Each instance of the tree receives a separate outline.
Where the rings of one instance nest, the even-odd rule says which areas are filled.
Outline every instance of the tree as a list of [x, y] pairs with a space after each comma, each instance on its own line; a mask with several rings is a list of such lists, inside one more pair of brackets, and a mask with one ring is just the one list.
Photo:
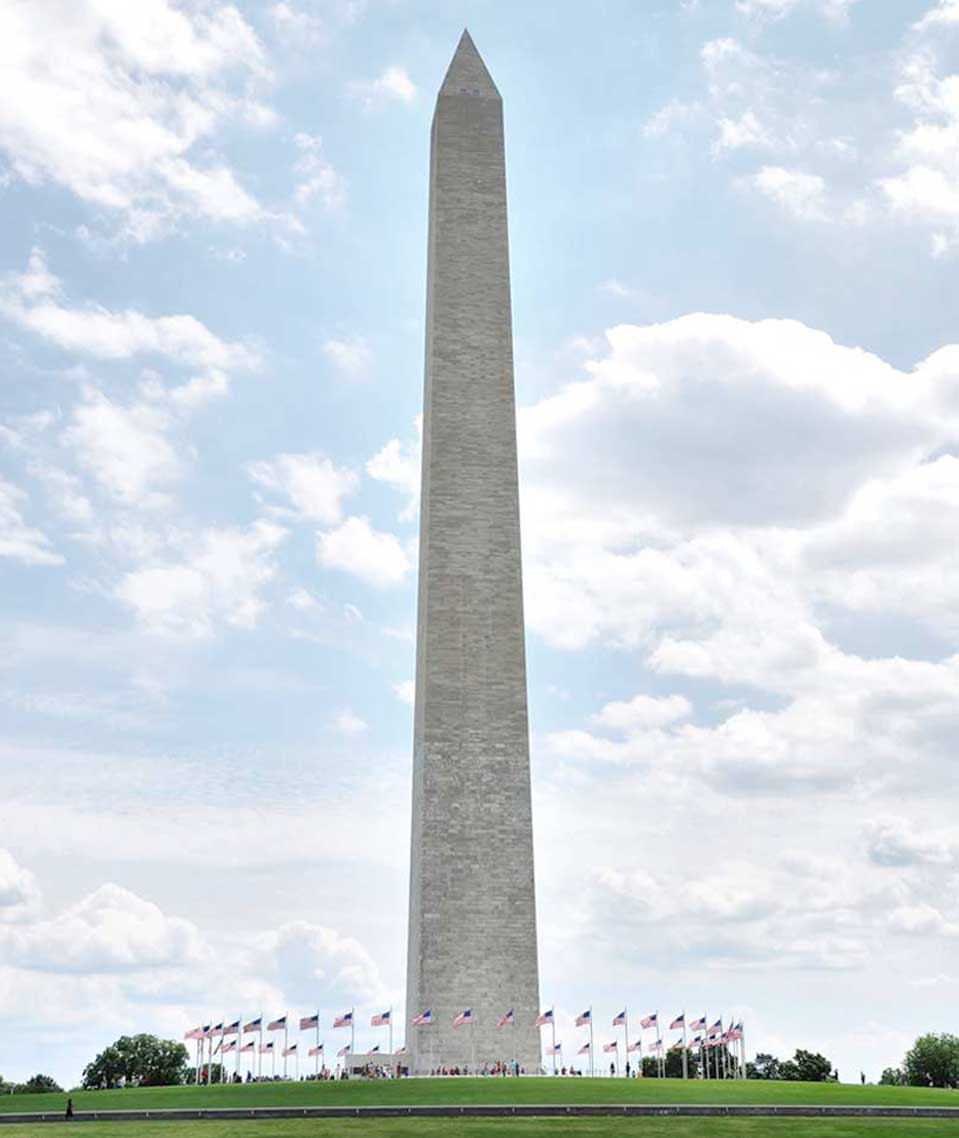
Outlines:
[[783, 1081], [800, 1081], [800, 1072], [798, 1064], [793, 1060], [784, 1060], [778, 1064], [778, 1073], [776, 1078]]
[[903, 1066], [908, 1085], [919, 1086], [952, 1087], [959, 1085], [959, 1037], [948, 1033], [938, 1034], [928, 1034], [918, 1037], [913, 1046], [905, 1055]]
[[188, 1051], [182, 1043], [164, 1040], [148, 1034], [139, 1034], [135, 1036], [123, 1036], [103, 1050], [83, 1071], [83, 1086], [88, 1089], [113, 1088], [128, 1085], [142, 1085], [146, 1086], [175, 1085], [183, 1082], [188, 1062]]
[[757, 1053], [754, 1061], [747, 1063], [747, 1078], [763, 1080], [775, 1080], [780, 1078], [780, 1061], [773, 1055], [766, 1053]]
[[830, 1060], [820, 1054], [807, 1051], [798, 1048], [793, 1059], [798, 1072], [798, 1080], [806, 1082], [822, 1082], [829, 1081], [832, 1075], [832, 1065]]
[[50, 1076], [43, 1074], [36, 1074], [24, 1083], [15, 1085], [13, 1089], [14, 1093], [23, 1094], [52, 1093], [63, 1093], [63, 1088]]
[[906, 1085], [906, 1078], [904, 1072], [899, 1068], [885, 1068], [882, 1073], [879, 1082], [880, 1085], [888, 1085], [899, 1086]]

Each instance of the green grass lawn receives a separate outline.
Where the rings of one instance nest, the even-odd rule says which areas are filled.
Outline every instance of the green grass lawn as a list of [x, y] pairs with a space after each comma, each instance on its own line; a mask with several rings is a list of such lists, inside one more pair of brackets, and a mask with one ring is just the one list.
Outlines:
[[[306, 1083], [264, 1083], [233, 1086], [148, 1088], [74, 1093], [75, 1110], [106, 1110], [254, 1106], [522, 1103], [532, 1104], [649, 1103], [895, 1105], [959, 1106], [959, 1091], [821, 1083], [680, 1080], [540, 1077], [517, 1078], [450, 1078]], [[66, 1100], [64, 1095], [0, 1095], [0, 1112], [61, 1110]]]
[[[428, 1119], [296, 1120], [163, 1123], [82, 1123], [57, 1125], [57, 1138], [216, 1138], [357, 1138], [572, 1138], [693, 1138], [888, 1138], [957, 1138], [959, 1124], [950, 1120], [897, 1121], [844, 1119], [824, 1120], [668, 1118], [524, 1119], [429, 1120]], [[39, 1138], [36, 1125], [0, 1125], [2, 1138]]]

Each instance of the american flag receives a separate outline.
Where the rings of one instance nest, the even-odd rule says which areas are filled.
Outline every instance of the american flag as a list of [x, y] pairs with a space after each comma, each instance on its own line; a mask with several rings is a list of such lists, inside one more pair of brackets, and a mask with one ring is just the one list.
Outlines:
[[398, 1055], [402, 1055], [407, 1053], [407, 1049], [405, 1045], [401, 1045], [400, 1047], [395, 1050], [394, 1054]]
[[497, 1022], [497, 1028], [501, 1028], [507, 1025], [513, 1024], [514, 1020], [514, 1009], [511, 1009], [501, 1016]]
[[706, 1029], [706, 1017], [703, 1016], [688, 1025], [689, 1031], [696, 1031]]
[[267, 1027], [268, 1031], [284, 1030], [287, 1025], [287, 1016], [285, 1015], [269, 1023]]
[[603, 1046], [603, 1051], [607, 1053], [617, 1051], [618, 1047], [618, 1043], [614, 1041]]
[[586, 1054], [590, 1052], [590, 1043], [586, 1042], [578, 1051], [577, 1054]]
[[721, 1042], [722, 1037], [720, 1032], [710, 1031], [706, 1038], [707, 1045], [714, 1046]]
[[554, 1017], [553, 1008], [540, 1014], [535, 1021], [535, 1026], [539, 1027], [553, 1022]]
[[184, 1034], [184, 1040], [195, 1040], [201, 1038], [203, 1029], [199, 1027], [190, 1030]]
[[351, 1010], [350, 1012], [336, 1017], [333, 1026], [335, 1028], [351, 1027], [353, 1023], [353, 1011]]
[[389, 1025], [391, 1021], [391, 1010], [386, 1011], [386, 1012], [374, 1015], [371, 1019], [371, 1026], [376, 1027]]
[[247, 1043], [240, 1048], [240, 1053], [247, 1052], [255, 1052], [256, 1048], [256, 1043], [251, 1041], [252, 1042]]
[[698, 1036], [691, 1040], [688, 1045], [688, 1049], [691, 1050], [701, 1049], [703, 1045], [702, 1037]]
[[591, 1008], [577, 1017], [575, 1022], [577, 1027], [587, 1025], [591, 1022]]
[[208, 1030], [207, 1034], [211, 1037], [222, 1035], [223, 1031], [223, 1026], [222, 1021]]
[[721, 1032], [723, 1028], [722, 1018], [721, 1017], [708, 1029], [711, 1031], [717, 1031]]
[[257, 1017], [256, 1019], [244, 1025], [243, 1029], [244, 1033], [255, 1032], [262, 1030], [262, 1017]]
[[681, 1028], [684, 1026], [685, 1020], [684, 1013], [672, 1020], [669, 1026], [670, 1030]]
[[412, 1025], [416, 1026], [427, 1025], [431, 1024], [432, 1020], [432, 1010], [426, 1010], [413, 1018]]
[[679, 1050], [683, 1049], [683, 1044], [681, 1040], [677, 1040], [672, 1043], [669, 1048], [670, 1051]]
[[237, 1045], [236, 1041], [232, 1041], [222, 1046], [223, 1053], [228, 1053], [233, 1052], [237, 1050]]
[[656, 1052], [662, 1052], [663, 1046], [663, 1041], [660, 1039], [656, 1039], [651, 1045], [650, 1049]]
[[323, 1054], [324, 1050], [323, 1044], [318, 1045], [320, 1046], [315, 1046], [309, 1049], [308, 1054], [309, 1057], [313, 1057], [318, 1056]]
[[730, 1041], [737, 1041], [742, 1039], [742, 1024], [740, 1023], [730, 1028], [727, 1034], [727, 1039]]
[[338, 1050], [337, 1055], [340, 1057], [346, 1056], [350, 1051], [349, 1046], [344, 1046]]
[[374, 1053], [378, 1053], [380, 1049], [379, 1043], [378, 1045], [377, 1043], [374, 1047], [372, 1047], [368, 1053], [372, 1054]]
[[546, 1052], [547, 1055], [560, 1055], [562, 1050], [562, 1044], [558, 1043], [554, 1046], [548, 1046]]
[[298, 1045], [295, 1043], [282, 1050], [282, 1055], [285, 1057], [296, 1053], [297, 1051]]
[[612, 1022], [612, 1026], [625, 1026], [627, 1014], [625, 1009], [615, 1017]]
[[627, 1046], [627, 1052], [632, 1052], [641, 1051], [642, 1045], [641, 1040]]
[[210, 1025], [206, 1025], [199, 1030], [200, 1034], [199, 1034], [198, 1038], [203, 1039], [207, 1039], [212, 1035], [212, 1031]]
[[657, 1026], [658, 1022], [658, 1012], [643, 1017], [640, 1021], [641, 1028], [646, 1029]]
[[239, 1019], [223, 1028], [223, 1035], [240, 1034], [240, 1027], [241, 1021]]
[[274, 1047], [274, 1041], [269, 1042], [261, 1045], [259, 1049], [260, 1053], [268, 1053], [273, 1051]]
[[465, 1009], [454, 1018], [453, 1023], [453, 1027], [458, 1027], [465, 1024], [472, 1024], [472, 1009]]
[[299, 1025], [300, 1030], [316, 1029], [319, 1024], [319, 1015], [318, 1013], [311, 1016], [300, 1018]]

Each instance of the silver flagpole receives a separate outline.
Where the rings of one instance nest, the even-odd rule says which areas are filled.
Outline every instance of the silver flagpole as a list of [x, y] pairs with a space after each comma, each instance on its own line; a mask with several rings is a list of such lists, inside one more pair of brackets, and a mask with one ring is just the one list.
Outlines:
[[288, 1044], [289, 1012], [284, 1015], [284, 1031], [283, 1078], [286, 1082], [288, 1073], [288, 1054], [287, 1056]]
[[629, 1064], [628, 1053], [629, 1044], [628, 1021], [628, 1007], [624, 1009], [624, 1035], [625, 1041], [624, 1062], [627, 1066]]
[[258, 1057], [257, 1071], [258, 1082], [262, 1077], [262, 1057], [263, 1035], [263, 1016], [261, 1012], [261, 1016], [259, 1020], [259, 1044], [257, 1053]]
[[682, 1065], [683, 1071], [683, 1080], [688, 1079], [688, 1058], [687, 1035], [686, 1029], [685, 1010], [682, 1014], [683, 1048], [683, 1061]]
[[555, 1022], [555, 1005], [551, 1009], [551, 1014], [550, 1019], [551, 1023], [552, 1049], [552, 1060], [553, 1074], [556, 1075], [556, 1045]]
[[315, 1045], [317, 1050], [315, 1057], [315, 1074], [318, 1079], [319, 1072], [319, 1062], [320, 1058], [319, 1051], [320, 1042], [319, 1037], [320, 1032], [319, 1023], [319, 1010], [318, 1008], [316, 1023], [316, 1041]]
[[390, 1061], [392, 1064], [393, 1048], [393, 1028], [392, 1013], [393, 1009], [391, 1005], [389, 1011], [388, 1032]]
[[593, 1026], [592, 1007], [590, 1006], [589, 1022], [590, 1042], [590, 1071], [591, 1077], [595, 1077], [595, 1058], [594, 1043]]
[[350, 1057], [350, 1063], [352, 1064], [353, 1060], [353, 1056], [355, 1053], [355, 1007], [352, 1007], [350, 1015], [351, 1034]]

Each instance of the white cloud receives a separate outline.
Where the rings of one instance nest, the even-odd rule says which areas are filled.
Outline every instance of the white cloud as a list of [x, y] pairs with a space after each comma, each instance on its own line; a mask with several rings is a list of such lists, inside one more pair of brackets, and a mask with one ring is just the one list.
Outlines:
[[112, 497], [123, 504], [153, 507], [166, 505], [169, 500], [165, 491], [183, 475], [182, 465], [166, 435], [170, 420], [163, 411], [143, 403], [124, 406], [113, 402], [94, 388], [86, 388], [84, 400], [74, 408], [71, 423], [63, 435], [63, 442], [75, 451], [78, 463], [89, 471]]
[[287, 45], [303, 51], [306, 47], [324, 43], [328, 37], [328, 31], [318, 16], [295, 6], [283, 0], [270, 6], [269, 13], [277, 36]]
[[16, 921], [30, 916], [36, 909], [39, 903], [40, 895], [34, 876], [30, 871], [18, 864], [8, 850], [0, 848], [0, 923]]
[[52, 565], [62, 563], [63, 557], [52, 548], [50, 541], [45, 534], [26, 523], [22, 511], [27, 499], [26, 493], [0, 476], [0, 557], [7, 557], [29, 565]]
[[753, 186], [780, 207], [783, 211], [800, 220], [822, 220], [826, 218], [825, 201], [826, 182], [821, 176], [798, 170], [791, 170], [777, 166], [764, 166], [752, 178]]
[[322, 350], [339, 376], [351, 380], [367, 379], [373, 366], [373, 352], [364, 338], [360, 336], [353, 336], [345, 339], [329, 338], [323, 343]]
[[336, 466], [330, 459], [319, 453], [279, 454], [274, 460], [254, 463], [248, 469], [255, 482], [268, 489], [288, 497], [297, 513], [305, 518], [315, 519], [325, 524], [335, 524], [342, 518], [342, 499], [355, 491], [358, 485], [358, 476], [350, 469]]
[[959, 0], [939, 0], [925, 13], [917, 25], [920, 29], [938, 24], [942, 25], [959, 24]]
[[736, 10], [744, 15], [753, 17], [758, 16], [765, 16], [778, 19], [786, 15], [798, 4], [800, 0], [736, 0]]
[[942, 834], [918, 829], [913, 823], [903, 817], [891, 817], [873, 821], [866, 826], [867, 848], [868, 856], [875, 864], [887, 867], [907, 867], [921, 865], [951, 866], [959, 862], [959, 833]]
[[349, 517], [338, 528], [319, 534], [317, 540], [317, 555], [320, 564], [327, 568], [338, 569], [352, 574], [372, 585], [380, 588], [401, 583], [411, 568], [409, 558], [395, 535], [373, 529], [366, 517]]
[[188, 921], [164, 915], [157, 906], [116, 885], [108, 883], [56, 917], [13, 929], [0, 944], [0, 957], [21, 969], [67, 973], [95, 974], [196, 964], [205, 954], [205, 947], [195, 926]]
[[776, 149], [780, 146], [760, 122], [753, 111], [748, 110], [736, 118], [721, 117], [718, 122], [719, 136], [713, 145], [714, 154], [726, 150], [734, 150], [746, 148], [761, 149]]
[[356, 1002], [364, 1003], [383, 996], [384, 986], [376, 963], [368, 951], [359, 941], [334, 929], [296, 920], [284, 925], [274, 933], [267, 934], [260, 947], [266, 968], [266, 974], [304, 1008], [315, 1006], [317, 991], [323, 992], [323, 1000], [339, 1011]]
[[689, 717], [692, 709], [689, 700], [685, 696], [675, 695], [659, 698], [639, 694], [628, 701], [609, 702], [591, 720], [599, 726], [630, 733], [664, 726]]
[[219, 621], [242, 630], [256, 626], [265, 605], [261, 592], [276, 574], [274, 552], [286, 536], [286, 531], [271, 523], [259, 521], [247, 530], [223, 528], [206, 530], [188, 542], [189, 546], [181, 560], [145, 566], [127, 573], [115, 588], [117, 597], [131, 608], [145, 628], [152, 632], [195, 638], [209, 637]]
[[422, 418], [417, 416], [418, 437], [415, 444], [405, 443], [398, 439], [390, 439], [366, 464], [367, 474], [375, 480], [388, 484], [405, 496], [407, 500], [399, 515], [400, 521], [408, 521], [415, 517], [419, 504], [421, 467]]
[[112, 360], [128, 359], [140, 355], [159, 355], [184, 366], [223, 370], [255, 367], [258, 362], [257, 354], [248, 346], [221, 340], [196, 318], [184, 314], [153, 318], [133, 309], [117, 312], [97, 306], [71, 308], [60, 303], [61, 284], [48, 268], [42, 251], [34, 247], [25, 273], [8, 275], [0, 289], [0, 313], [66, 351], [86, 353], [98, 358]]
[[393, 684], [393, 691], [397, 698], [402, 702], [412, 707], [415, 702], [415, 680], [407, 680], [399, 682]]
[[385, 68], [379, 77], [373, 80], [352, 82], [349, 86], [350, 93], [368, 109], [374, 109], [392, 102], [397, 102], [408, 105], [416, 101], [417, 89], [405, 69], [399, 66], [392, 65]]
[[354, 738], [364, 735], [368, 730], [368, 725], [362, 718], [358, 716], [349, 708], [343, 708], [334, 717], [333, 724], [337, 732], [347, 738]]
[[294, 165], [294, 173], [299, 177], [294, 194], [297, 205], [302, 208], [316, 197], [327, 210], [335, 210], [342, 206], [347, 198], [344, 181], [329, 161], [325, 157], [321, 138], [301, 132], [295, 135], [294, 140], [299, 156]]
[[137, 240], [148, 239], [183, 215], [198, 215], [224, 222], [248, 223], [262, 217], [262, 209], [219, 156], [197, 159], [194, 152], [229, 118], [262, 119], [266, 113], [243, 85], [269, 78], [264, 53], [253, 30], [233, 5], [212, 2], [194, 10], [163, 0], [146, 0], [134, 5], [83, 0], [38, 0], [29, 4], [6, 4], [0, 11], [0, 66], [7, 78], [8, 95], [0, 109], [0, 144], [15, 175], [30, 184], [57, 182], [94, 207], [114, 211], [123, 217], [127, 234]]

